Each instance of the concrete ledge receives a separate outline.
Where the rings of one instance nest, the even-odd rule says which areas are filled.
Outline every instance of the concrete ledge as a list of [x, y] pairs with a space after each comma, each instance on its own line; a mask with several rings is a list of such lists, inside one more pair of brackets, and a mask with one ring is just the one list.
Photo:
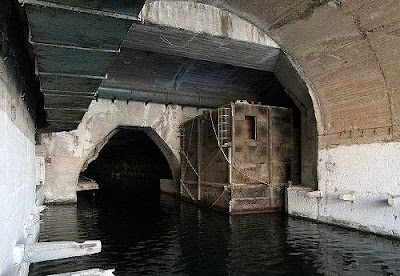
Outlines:
[[315, 197], [308, 197], [309, 193], [313, 191], [310, 188], [297, 186], [298, 187], [291, 187], [286, 189], [286, 201], [288, 214], [301, 217], [314, 219], [318, 219], [318, 203], [321, 198]]
[[98, 239], [94, 241], [86, 241], [82, 243], [73, 242], [69, 241], [55, 242], [45, 242], [35, 243], [27, 245], [17, 245], [14, 250], [14, 260], [15, 264], [19, 264], [24, 262], [31, 263], [74, 257], [95, 254], [101, 252], [101, 243]]
[[38, 206], [43, 205], [43, 204], [45, 200], [45, 191], [44, 191], [45, 189], [43, 185], [40, 185], [36, 187], [36, 197], [35, 202], [36, 206]]
[[99, 269], [91, 269], [89, 270], [85, 270], [73, 272], [59, 274], [55, 274], [49, 275], [47, 276], [113, 276], [114, 269], [105, 270]]
[[174, 195], [179, 195], [180, 193], [179, 184], [177, 184], [171, 179], [160, 179], [160, 188], [161, 192]]

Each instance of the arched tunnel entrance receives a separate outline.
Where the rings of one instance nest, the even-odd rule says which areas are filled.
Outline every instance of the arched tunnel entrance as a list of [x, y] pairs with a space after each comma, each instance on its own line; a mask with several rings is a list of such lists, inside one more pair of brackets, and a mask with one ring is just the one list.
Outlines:
[[116, 131], [99, 152], [98, 156], [94, 161], [90, 163], [85, 171], [81, 173], [82, 176], [97, 182], [99, 189], [96, 196], [107, 199], [137, 202], [142, 202], [158, 200], [160, 193], [160, 179], [166, 179], [173, 181], [174, 176], [168, 161], [159, 147], [150, 137], [150, 135], [156, 135], [152, 129], [136, 127], [119, 127]]

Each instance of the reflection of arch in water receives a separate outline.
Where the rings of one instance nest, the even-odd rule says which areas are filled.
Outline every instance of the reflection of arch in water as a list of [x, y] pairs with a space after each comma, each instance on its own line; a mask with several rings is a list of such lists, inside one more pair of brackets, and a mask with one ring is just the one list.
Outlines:
[[85, 171], [88, 167], [90, 163], [97, 159], [99, 155], [101, 150], [105, 147], [112, 137], [114, 137], [119, 131], [124, 130], [141, 131], [145, 133], [151, 141], [155, 144], [162, 154], [167, 162], [168, 163], [174, 185], [174, 189], [176, 193], [179, 193], [179, 189], [180, 167], [179, 162], [176, 157], [172, 150], [160, 136], [150, 127], [121, 126], [119, 126], [113, 130], [108, 134], [97, 144], [92, 152], [88, 156], [85, 161], [81, 171]]

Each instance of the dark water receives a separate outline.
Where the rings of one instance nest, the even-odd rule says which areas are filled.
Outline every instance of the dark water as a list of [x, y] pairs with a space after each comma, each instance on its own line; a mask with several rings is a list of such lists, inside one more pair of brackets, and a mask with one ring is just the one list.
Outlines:
[[286, 217], [279, 214], [264, 214], [236, 216], [232, 217], [212, 210], [198, 207], [163, 194], [160, 200], [147, 205], [130, 203], [119, 203], [117, 198], [113, 203], [101, 203], [81, 202], [76, 206], [52, 206], [45, 211], [43, 228], [40, 236], [41, 241], [98, 239], [102, 241], [103, 249], [100, 254], [64, 260], [40, 263], [31, 266], [30, 276], [45, 275], [92, 268], [116, 268], [116, 275], [400, 275], [400, 242], [372, 235]]

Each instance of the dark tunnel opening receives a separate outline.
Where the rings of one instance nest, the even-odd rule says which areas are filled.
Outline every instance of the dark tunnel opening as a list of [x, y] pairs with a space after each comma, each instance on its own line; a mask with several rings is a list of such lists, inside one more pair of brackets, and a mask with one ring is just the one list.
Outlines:
[[[96, 160], [89, 164], [88, 168], [82, 174], [83, 176], [97, 182], [99, 188], [95, 193], [97, 200], [128, 202], [134, 204], [138, 203], [142, 204], [159, 200], [160, 190], [160, 179], [172, 179], [172, 173], [168, 162], [159, 148], [144, 130], [140, 129], [126, 128], [121, 128], [110, 139], [100, 152]], [[79, 193], [83, 196], [87, 196], [88, 193]]]

